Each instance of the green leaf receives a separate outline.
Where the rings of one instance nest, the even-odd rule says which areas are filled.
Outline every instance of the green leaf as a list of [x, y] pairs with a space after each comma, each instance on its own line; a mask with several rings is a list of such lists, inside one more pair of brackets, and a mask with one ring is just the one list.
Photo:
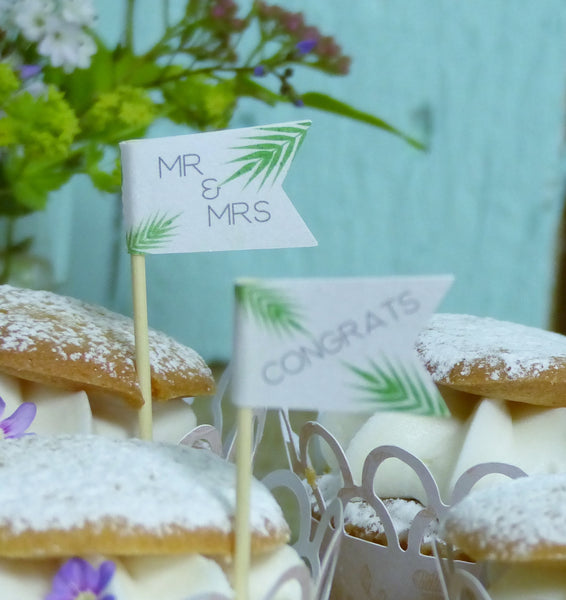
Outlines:
[[179, 77], [187, 70], [180, 65], [168, 64], [163, 66], [155, 62], [149, 61], [146, 56], [138, 56], [131, 53], [128, 49], [118, 48], [114, 53], [114, 57], [113, 66], [116, 85], [125, 84], [146, 89], [150, 89], [160, 85], [158, 83]]
[[308, 92], [301, 95], [301, 98], [305, 106], [318, 109], [327, 112], [341, 115], [350, 119], [366, 123], [373, 126], [389, 132], [401, 138], [414, 147], [420, 150], [425, 150], [426, 146], [421, 142], [399, 130], [382, 119], [369, 113], [361, 111], [343, 102], [321, 93], [317, 92]]
[[121, 179], [120, 161], [117, 155], [111, 163], [111, 168], [105, 168], [106, 157], [102, 146], [99, 146], [94, 143], [90, 143], [85, 146], [83, 151], [85, 164], [84, 165], [84, 171], [90, 178], [95, 187], [101, 191], [117, 194], [120, 191]]
[[[365, 112], [323, 93], [317, 92], [308, 92], [299, 95], [305, 106], [329, 113], [335, 114], [379, 128], [401, 138], [412, 146], [420, 150], [426, 150], [426, 144], [406, 134], [384, 120], [370, 113]], [[289, 103], [288, 97], [275, 93], [247, 77], [235, 77], [236, 87], [236, 94], [240, 97], [245, 96], [254, 98], [271, 106], [282, 102]]]
[[222, 183], [225, 184], [251, 172], [245, 184], [247, 187], [260, 173], [264, 175], [259, 187], [261, 188], [277, 167], [277, 171], [271, 183], [275, 183], [286, 165], [290, 163], [301, 144], [311, 123], [306, 121], [294, 126], [268, 127], [258, 127], [259, 132], [269, 132], [261, 135], [247, 137], [246, 140], [258, 140], [258, 143], [234, 147], [233, 150], [252, 150], [252, 152], [244, 154], [230, 161], [230, 163], [245, 162], [245, 165], [236, 171]]
[[242, 75], [234, 77], [235, 88], [235, 92], [238, 97], [250, 97], [262, 102], [270, 106], [274, 106], [281, 102], [287, 102], [288, 98], [272, 91], [246, 76], [240, 76]]
[[86, 171], [96, 189], [106, 193], [117, 194], [120, 190], [120, 179], [121, 181], [120, 173], [115, 171], [109, 172], [96, 168], [92, 168]]
[[144, 254], [162, 247], [175, 235], [174, 232], [177, 226], [175, 222], [179, 215], [171, 216], [157, 214], [152, 217], [148, 218], [137, 226], [129, 230], [126, 235], [126, 240], [129, 254]]
[[72, 171], [68, 169], [65, 161], [51, 160], [50, 159], [27, 161], [25, 157], [16, 157], [9, 154], [2, 165], [2, 174], [1, 179], [5, 180], [11, 192], [9, 200], [2, 208], [3, 214], [24, 214], [38, 210], [43, 210], [47, 204], [49, 192], [59, 189], [72, 176]]
[[375, 404], [378, 409], [408, 412], [424, 415], [435, 416], [450, 416], [449, 411], [438, 391], [431, 392], [426, 385], [420, 372], [412, 365], [408, 367], [400, 362], [394, 364], [384, 356], [379, 364], [373, 360], [369, 360], [369, 367], [363, 368], [345, 363], [347, 368], [358, 380], [351, 386], [365, 394], [359, 401]]
[[255, 282], [249, 282], [236, 285], [235, 294], [237, 304], [263, 327], [274, 332], [278, 335], [296, 333], [294, 332], [307, 333], [301, 322], [301, 316], [297, 307], [281, 290], [270, 288]]

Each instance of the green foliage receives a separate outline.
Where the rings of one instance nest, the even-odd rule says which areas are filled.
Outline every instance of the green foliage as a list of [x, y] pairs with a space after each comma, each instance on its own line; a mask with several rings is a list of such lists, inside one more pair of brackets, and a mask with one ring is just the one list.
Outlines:
[[[49, 194], [75, 174], [84, 173], [102, 191], [117, 192], [121, 175], [116, 163], [117, 145], [121, 140], [145, 137], [150, 125], [162, 117], [192, 130], [204, 131], [228, 127], [240, 100], [247, 97], [270, 106], [291, 102], [354, 119], [400, 137], [416, 147], [422, 145], [383, 120], [318, 92], [301, 93], [293, 86], [293, 74], [296, 67], [321, 71], [331, 76], [347, 75], [350, 61], [334, 38], [308, 23], [302, 13], [293, 13], [279, 6], [255, 0], [246, 12], [232, 0], [186, 0], [182, 16], [173, 20], [165, 2], [162, 13], [162, 36], [144, 53], [133, 48], [134, 26], [141, 6], [134, 0], [127, 0], [123, 36], [115, 47], [107, 46], [86, 21], [80, 25], [73, 40], [83, 39], [75, 53], [68, 51], [65, 56], [74, 64], [62, 64], [39, 49], [37, 36], [26, 37], [24, 20], [14, 17], [24, 4], [10, 3], [0, 18], [0, 214], [17, 215], [44, 208]], [[243, 163], [232, 178], [247, 176], [248, 184], [256, 178], [262, 183], [282, 170], [302, 139], [299, 133], [271, 132], [262, 139], [241, 149], [248, 152], [236, 160]], [[36, 68], [37, 74], [25, 76], [21, 65]]]
[[65, 168], [65, 163], [54, 159], [45, 158], [28, 161], [24, 157], [8, 156], [6, 160], [0, 164], [0, 195], [2, 214], [10, 216], [21, 216], [35, 211], [44, 209], [48, 200], [49, 192], [59, 189], [70, 178], [72, 170]]
[[166, 116], [174, 122], [180, 124], [190, 123], [200, 131], [227, 128], [237, 104], [237, 97], [235, 93], [233, 80], [226, 80], [218, 81], [206, 74], [196, 74], [196, 75], [164, 84], [162, 88], [162, 92], [166, 107]]
[[104, 152], [96, 143], [91, 143], [85, 147], [85, 163], [84, 170], [98, 190], [105, 192], [115, 194], [119, 192], [121, 183], [121, 168], [117, 152], [114, 152], [113, 160], [110, 161], [111, 166], [110, 170], [104, 168]]
[[401, 138], [417, 149], [424, 150], [425, 148], [424, 144], [414, 138], [407, 135], [378, 117], [354, 108], [346, 103], [337, 100], [325, 94], [317, 92], [309, 92], [302, 95], [301, 98], [305, 106], [336, 114], [347, 118], [365, 123], [384, 130]]
[[301, 315], [295, 304], [280, 290], [270, 288], [255, 282], [252, 281], [235, 285], [235, 295], [237, 304], [263, 327], [278, 334], [307, 333], [301, 322]]
[[44, 95], [35, 96], [25, 91], [15, 93], [4, 102], [4, 114], [0, 120], [0, 143], [4, 146], [19, 148], [18, 154], [24, 153], [29, 160], [35, 160], [47, 154], [51, 156], [65, 157], [69, 154], [71, 146], [79, 130], [78, 122], [73, 111], [66, 101], [62, 92], [50, 86]]
[[3, 111], [5, 104], [16, 90], [20, 87], [20, 83], [17, 77], [11, 68], [6, 64], [0, 63], [0, 107]]
[[118, 144], [121, 140], [142, 136], [148, 127], [154, 120], [157, 112], [153, 102], [145, 90], [127, 85], [121, 85], [110, 91], [100, 93], [93, 104], [86, 112], [81, 120], [82, 134], [85, 138], [93, 140], [100, 140], [107, 144]]
[[439, 393], [430, 391], [416, 369], [407, 367], [401, 363], [394, 364], [384, 356], [381, 364], [369, 359], [369, 368], [362, 368], [349, 364], [345, 364], [349, 371], [357, 377], [357, 383], [351, 386], [365, 394], [360, 400], [369, 403], [375, 404], [381, 410], [392, 410], [432, 416], [449, 416], [449, 411]]

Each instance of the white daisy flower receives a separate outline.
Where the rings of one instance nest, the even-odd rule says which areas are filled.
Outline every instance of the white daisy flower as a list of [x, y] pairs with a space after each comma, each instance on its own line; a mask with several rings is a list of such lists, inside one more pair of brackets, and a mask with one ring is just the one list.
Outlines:
[[9, 22], [13, 8], [15, 0], [0, 0], [0, 23], [5, 23]]
[[55, 18], [47, 21], [45, 34], [39, 42], [37, 47], [39, 53], [49, 58], [51, 65], [55, 67], [62, 67], [66, 70], [71, 70], [76, 66], [80, 43], [80, 36], [84, 35], [82, 31], [75, 26]]
[[80, 26], [93, 26], [94, 24], [96, 15], [94, 7], [91, 0], [60, 0], [60, 11], [63, 18], [66, 22], [76, 24]]
[[46, 33], [49, 21], [55, 13], [56, 6], [54, 0], [20, 0], [13, 5], [14, 15], [14, 22], [21, 30], [24, 37], [30, 41], [39, 41]]
[[77, 44], [76, 49], [75, 62], [73, 66], [85, 69], [89, 67], [91, 56], [95, 54], [97, 50], [96, 44], [91, 36], [82, 31], [79, 31], [76, 40]]

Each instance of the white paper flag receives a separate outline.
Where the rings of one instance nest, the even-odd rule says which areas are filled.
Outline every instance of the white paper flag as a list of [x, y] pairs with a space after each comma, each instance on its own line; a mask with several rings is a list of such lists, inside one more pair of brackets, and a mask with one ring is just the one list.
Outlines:
[[352, 411], [373, 409], [404, 410], [420, 414], [448, 415], [448, 410], [428, 373], [419, 360], [414, 347], [415, 339], [452, 284], [452, 276], [425, 277], [241, 280], [236, 285], [233, 385], [234, 402], [242, 406], [263, 406], [277, 408]]
[[310, 121], [295, 122], [162, 138], [127, 141], [120, 144], [122, 160], [124, 214], [129, 252], [145, 254], [314, 246], [316, 241], [281, 187], [288, 169], [310, 126]]

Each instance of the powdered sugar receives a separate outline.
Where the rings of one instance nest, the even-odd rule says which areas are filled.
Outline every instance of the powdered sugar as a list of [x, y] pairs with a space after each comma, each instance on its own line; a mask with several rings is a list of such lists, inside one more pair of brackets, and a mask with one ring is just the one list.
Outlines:
[[506, 482], [496, 486], [472, 492], [458, 504], [451, 508], [444, 523], [443, 528], [448, 539], [455, 535], [459, 537], [472, 536], [485, 552], [487, 558], [499, 560], [528, 559], [537, 548], [557, 549], [563, 556], [566, 545], [566, 474], [557, 474], [535, 475]]
[[[52, 528], [66, 530], [107, 518], [118, 519], [128, 527], [159, 533], [173, 526], [194, 530], [210, 527], [225, 533], [231, 531], [235, 508], [235, 467], [208, 451], [134, 439], [118, 440], [88, 435], [51, 437], [32, 436], [18, 440], [5, 440], [0, 443], [0, 524], [16, 534], [29, 530], [44, 531]], [[286, 531], [286, 524], [279, 506], [262, 484], [254, 480], [251, 491], [250, 529], [258, 535], [268, 535], [268, 528]]]
[[450, 381], [449, 376], [451, 371], [456, 365], [460, 366], [462, 375], [466, 375], [473, 366], [488, 367], [493, 380], [504, 379], [517, 379], [534, 376], [544, 371], [564, 366], [566, 359], [566, 337], [556, 333], [509, 322], [467, 315], [447, 314], [436, 314], [431, 319], [428, 326], [418, 337], [416, 346], [419, 353], [427, 365], [435, 381]]
[[[134, 336], [132, 320], [101, 307], [88, 304], [79, 300], [43, 291], [22, 289], [4, 285], [0, 287], [0, 350], [32, 353], [42, 341], [52, 343], [52, 351], [60, 359], [74, 361], [84, 360], [94, 365], [99, 369], [112, 375], [121, 376], [116, 365], [123, 361], [131, 369], [134, 364]], [[149, 335], [150, 358], [154, 372], [159, 373], [190, 369], [206, 377], [210, 376], [210, 371], [199, 355], [193, 350], [176, 342], [164, 333], [151, 330]]]
[[[423, 505], [413, 500], [397, 499], [384, 499], [383, 501], [391, 519], [395, 530], [398, 536], [406, 538], [409, 530], [417, 514], [424, 509]], [[367, 501], [363, 500], [349, 502], [345, 508], [344, 515], [345, 523], [355, 526], [375, 534], [380, 534], [385, 532], [382, 521], [373, 508]], [[429, 525], [426, 532], [424, 542], [431, 542], [434, 531], [434, 527]]]

